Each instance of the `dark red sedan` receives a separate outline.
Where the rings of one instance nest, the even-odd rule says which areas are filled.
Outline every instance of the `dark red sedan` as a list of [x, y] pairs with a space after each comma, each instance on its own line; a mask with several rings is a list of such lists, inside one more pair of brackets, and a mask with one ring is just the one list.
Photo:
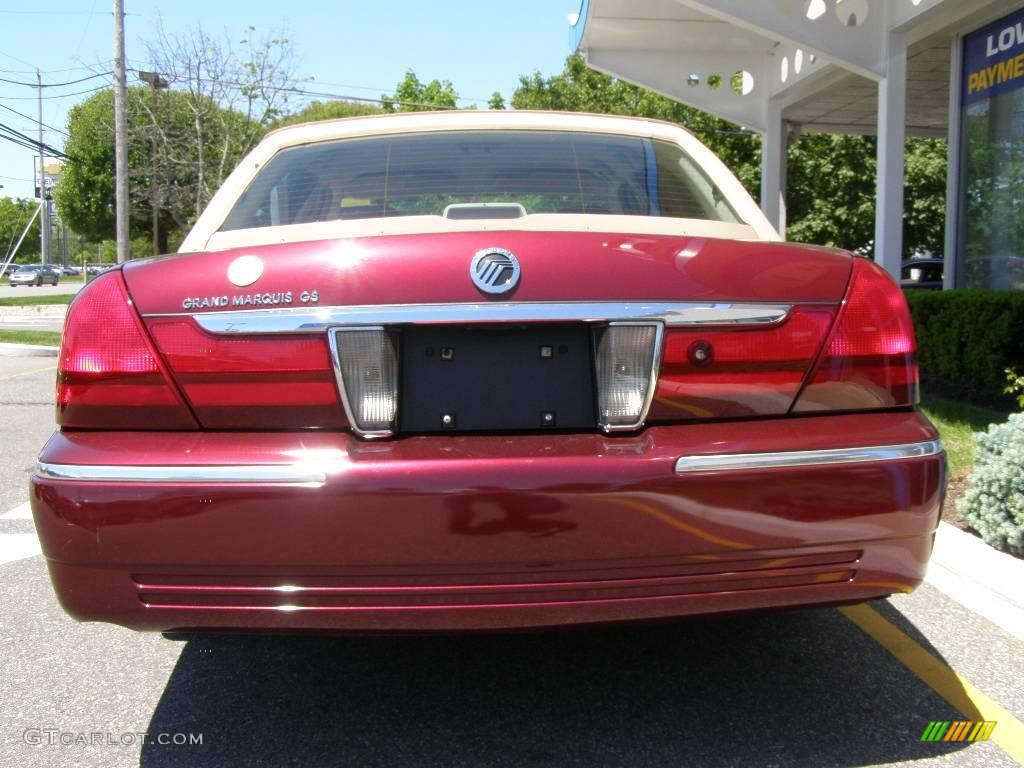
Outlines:
[[918, 410], [914, 335], [901, 288], [875, 264], [844, 252], [783, 243], [734, 177], [690, 133], [654, 121], [563, 114], [455, 112], [362, 118], [292, 127], [271, 134], [230, 176], [175, 256], [130, 263], [91, 282], [71, 305], [59, 359], [57, 431], [42, 450], [32, 483], [31, 502], [57, 596], [72, 617], [148, 630], [465, 630], [574, 625], [861, 601], [915, 588], [925, 572], [944, 489], [944, 455], [935, 429]]

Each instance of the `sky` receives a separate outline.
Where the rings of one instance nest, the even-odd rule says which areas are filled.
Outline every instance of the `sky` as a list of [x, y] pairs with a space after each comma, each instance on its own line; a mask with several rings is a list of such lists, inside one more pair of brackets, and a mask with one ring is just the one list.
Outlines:
[[[226, 32], [241, 39], [243, 30], [251, 24], [260, 32], [283, 28], [297, 52], [299, 76], [312, 79], [305, 87], [344, 96], [376, 98], [393, 90], [409, 68], [422, 80], [450, 79], [463, 100], [459, 106], [485, 105], [496, 89], [508, 100], [521, 75], [539, 71], [546, 75], [559, 72], [570, 49], [568, 16], [579, 11], [580, 0], [359, 0], [293, 0], [284, 3], [267, 0], [125, 0], [127, 65], [146, 70], [145, 40], [151, 37], [159, 17], [170, 34], [185, 33], [200, 23], [208, 33]], [[42, 70], [44, 83], [63, 83], [110, 70], [113, 57], [112, 0], [51, 0], [45, 4], [18, 4], [19, 10], [0, 10], [0, 123], [37, 138], [37, 89], [5, 81], [35, 82], [36, 69]], [[45, 143], [62, 148], [68, 109], [89, 96], [82, 92], [111, 83], [108, 77], [44, 89], [43, 116]], [[32, 198], [33, 152], [0, 139], [0, 196]]]

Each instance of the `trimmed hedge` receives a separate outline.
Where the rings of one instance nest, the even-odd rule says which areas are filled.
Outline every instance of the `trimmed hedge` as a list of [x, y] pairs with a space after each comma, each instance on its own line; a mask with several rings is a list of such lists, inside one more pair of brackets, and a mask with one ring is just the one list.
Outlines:
[[959, 289], [950, 291], [911, 290], [906, 292], [917, 335], [918, 355], [922, 378], [971, 399], [986, 401], [1004, 401], [1003, 389], [1006, 385], [1006, 368], [1024, 369], [1024, 292], [975, 289]]

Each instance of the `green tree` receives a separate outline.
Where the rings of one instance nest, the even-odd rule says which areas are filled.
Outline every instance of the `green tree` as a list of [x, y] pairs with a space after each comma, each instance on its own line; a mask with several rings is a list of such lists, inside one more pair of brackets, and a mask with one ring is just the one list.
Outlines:
[[441, 109], [457, 109], [457, 93], [449, 80], [433, 80], [428, 83], [421, 82], [414, 71], [410, 69], [391, 95], [382, 95], [382, 108], [384, 112], [425, 111]]
[[[38, 207], [38, 203], [31, 200], [0, 197], [0, 266], [18, 241], [26, 225]], [[38, 259], [40, 248], [39, 216], [35, 220], [25, 237], [17, 255], [16, 262], [21, 263]]]
[[[787, 188], [787, 239], [854, 250], [867, 247], [874, 239], [876, 180], [876, 139], [872, 137], [815, 133], [802, 135], [790, 148]], [[921, 247], [940, 254], [944, 246], [946, 177], [946, 141], [913, 138], [906, 141], [905, 162], [904, 252], [907, 256]]]
[[504, 98], [500, 92], [494, 91], [488, 102], [488, 108], [492, 110], [506, 110], [506, 104]]
[[[873, 137], [814, 133], [801, 135], [790, 147], [787, 190], [788, 240], [855, 249], [867, 246], [874, 238], [876, 142]], [[580, 54], [570, 54], [561, 73], [545, 77], [538, 72], [522, 78], [510, 101], [515, 109], [580, 111], [638, 116], [671, 121], [687, 127], [735, 173], [749, 192], [758, 200], [760, 183], [760, 140], [757, 135], [712, 115], [590, 69]], [[941, 253], [945, 220], [946, 144], [942, 140], [908, 139], [906, 147], [906, 177], [905, 248], [908, 253], [921, 246]], [[740, 84], [734, 79], [731, 85], [736, 89]]]
[[909, 253], [921, 247], [942, 255], [945, 244], [946, 204], [948, 157], [948, 144], [946, 140], [914, 138], [907, 141], [906, 158], [904, 217], [904, 247]]
[[[169, 234], [188, 229], [198, 215], [197, 199], [205, 201], [222, 178], [212, 173], [200, 178], [198, 171], [199, 148], [195, 136], [195, 114], [191, 94], [173, 90], [160, 93], [155, 107], [150, 90], [141, 86], [128, 89], [127, 107], [130, 198], [130, 229], [132, 237], [141, 237], [151, 232], [153, 201], [158, 204], [160, 233], [165, 242]], [[54, 192], [55, 203], [63, 219], [71, 229], [88, 240], [97, 242], [114, 237], [115, 231], [113, 92], [105, 89], [70, 110], [65, 151], [72, 159], [66, 166]], [[221, 109], [227, 113], [208, 123], [203, 134], [205, 145], [202, 149], [208, 157], [217, 157], [225, 176], [241, 158], [243, 146], [231, 141], [227, 131], [232, 125], [245, 122], [244, 116]]]
[[512, 106], [516, 109], [575, 111], [637, 116], [670, 121], [687, 127], [725, 162], [752, 194], [756, 193], [760, 177], [759, 163], [760, 143], [757, 136], [717, 117], [591, 69], [580, 54], [572, 54], [567, 58], [562, 73], [546, 77], [535, 71], [531, 76], [523, 76], [511, 99]]
[[[68, 138], [64, 150], [73, 160], [67, 163], [60, 180], [54, 190], [54, 200], [62, 218], [73, 231], [90, 241], [99, 241], [115, 235], [115, 173], [113, 127], [113, 90], [104, 90], [71, 109], [68, 116]], [[139, 155], [139, 147], [129, 146], [129, 162], [137, 167], [147, 159]], [[137, 119], [137, 114], [130, 114], [130, 123]]]
[[302, 123], [377, 114], [381, 113], [382, 109], [376, 105], [342, 100], [336, 100], [326, 102], [314, 101], [297, 112], [279, 119], [273, 124], [272, 129]]
[[802, 135], [790, 146], [787, 180], [787, 240], [855, 250], [869, 245], [874, 236], [875, 182], [875, 138], [847, 135], [811, 133]]
[[[185, 164], [194, 175], [192, 212], [180, 226], [189, 226], [239, 160], [258, 143], [270, 125], [285, 113], [289, 96], [296, 88], [294, 52], [289, 40], [277, 30], [257, 36], [255, 27], [248, 26], [241, 41], [236, 44], [225, 32], [218, 36], [209, 33], [200, 24], [183, 34], [170, 34], [159, 21], [154, 36], [147, 44], [149, 60], [156, 71], [164, 75], [174, 92], [185, 96], [183, 103], [191, 117], [189, 143], [191, 154], [185, 156], [179, 150], [186, 148], [171, 142], [163, 142], [163, 147], [177, 164]], [[161, 121], [155, 111], [150, 116], [151, 128], [159, 134]]]
[[[239, 43], [225, 35], [213, 36], [198, 26], [184, 35], [170, 35], [158, 24], [153, 37], [146, 43], [150, 67], [168, 89], [158, 91], [142, 86], [129, 88], [127, 104], [131, 236], [152, 235], [152, 209], [157, 209], [159, 250], [164, 252], [190, 228], [203, 208], [241, 158], [261, 139], [268, 127], [284, 113], [289, 93], [294, 92], [294, 60], [288, 38], [276, 33], [258, 36], [250, 26]], [[98, 92], [69, 112], [66, 151], [71, 158], [54, 194], [61, 215], [74, 232], [95, 243], [114, 237], [114, 160], [112, 90]]]

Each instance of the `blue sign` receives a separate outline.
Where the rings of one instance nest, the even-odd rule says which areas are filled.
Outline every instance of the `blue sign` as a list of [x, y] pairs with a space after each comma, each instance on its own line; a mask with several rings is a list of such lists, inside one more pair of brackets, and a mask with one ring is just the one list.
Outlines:
[[971, 34], [964, 38], [963, 61], [963, 101], [965, 105], [1024, 87], [1024, 9]]

